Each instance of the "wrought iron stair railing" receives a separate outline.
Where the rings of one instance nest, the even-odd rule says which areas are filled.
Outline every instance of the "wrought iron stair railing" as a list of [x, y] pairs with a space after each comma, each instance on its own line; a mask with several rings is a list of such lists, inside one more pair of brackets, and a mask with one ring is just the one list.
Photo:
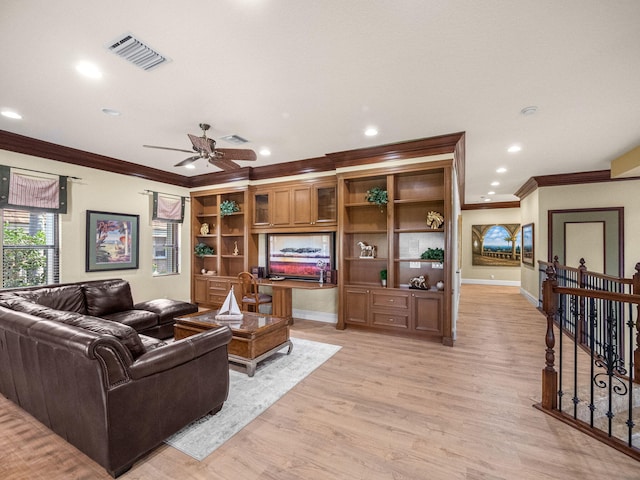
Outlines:
[[556, 257], [553, 263], [539, 262], [546, 274], [541, 284], [541, 309], [547, 318], [545, 366], [542, 372], [542, 401], [536, 407], [629, 455], [640, 460], [640, 360], [640, 333], [638, 329], [638, 315], [640, 311], [640, 262], [636, 266], [636, 272], [632, 279], [617, 278], [588, 271], [583, 259], [578, 269], [559, 265]]

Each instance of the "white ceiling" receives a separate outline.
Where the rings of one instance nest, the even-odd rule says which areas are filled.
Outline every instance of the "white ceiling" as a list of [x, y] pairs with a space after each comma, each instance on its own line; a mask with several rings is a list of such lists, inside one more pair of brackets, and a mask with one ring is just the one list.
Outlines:
[[[328, 153], [466, 131], [466, 203], [477, 203], [493, 189], [493, 201], [513, 201], [513, 194], [530, 176], [609, 169], [611, 160], [640, 144], [640, 0], [562, 0], [190, 0], [172, 1], [2, 0], [0, 4], [0, 107], [18, 110], [25, 118], [15, 121], [0, 116], [0, 129], [184, 175], [196, 175], [216, 171], [200, 160], [195, 170], [172, 167], [189, 154], [142, 148], [144, 144], [190, 149], [187, 133], [200, 134], [198, 123], [212, 123], [211, 137], [236, 134], [251, 140], [244, 148], [270, 147], [272, 155], [241, 166], [256, 166], [313, 158]], [[106, 46], [127, 31], [172, 60], [152, 71], [143, 71], [108, 51]], [[84, 60], [96, 63], [105, 75], [94, 81], [76, 74], [75, 63]], [[363, 130], [372, 124], [381, 131], [377, 138], [364, 137]], [[505, 149], [514, 142], [523, 145], [520, 154], [509, 154]], [[520, 115], [521, 108], [536, 105], [536, 115]], [[115, 118], [100, 112], [105, 107], [123, 112]], [[509, 170], [504, 175], [495, 172], [501, 165]], [[234, 148], [220, 140], [218, 147]]]

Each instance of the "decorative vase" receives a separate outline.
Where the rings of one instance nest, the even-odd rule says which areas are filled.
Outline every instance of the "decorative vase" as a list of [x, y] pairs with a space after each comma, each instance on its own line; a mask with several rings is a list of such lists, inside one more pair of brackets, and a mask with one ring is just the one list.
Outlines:
[[382, 287], [386, 287], [387, 285], [387, 280], [385, 279], [381, 279], [381, 283]]
[[439, 280], [436, 284], [436, 288], [439, 290], [443, 290], [444, 288], [444, 282], [440, 281]]

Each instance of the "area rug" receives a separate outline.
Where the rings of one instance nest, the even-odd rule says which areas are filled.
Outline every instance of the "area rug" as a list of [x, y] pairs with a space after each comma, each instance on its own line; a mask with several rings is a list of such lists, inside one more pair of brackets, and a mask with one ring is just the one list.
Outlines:
[[214, 415], [208, 415], [194, 422], [167, 439], [166, 443], [198, 460], [205, 458], [274, 403], [298, 383], [340, 350], [340, 346], [295, 338], [291, 338], [293, 349], [290, 355], [286, 355], [287, 348], [258, 364], [255, 375], [251, 378], [241, 371], [230, 369], [230, 385], [228, 398], [221, 411]]

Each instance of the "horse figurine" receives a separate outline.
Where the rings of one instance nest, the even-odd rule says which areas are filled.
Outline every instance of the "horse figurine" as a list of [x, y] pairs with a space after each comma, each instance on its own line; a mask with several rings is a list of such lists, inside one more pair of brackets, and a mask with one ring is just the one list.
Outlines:
[[410, 280], [410, 288], [428, 290], [430, 287], [428, 283], [428, 276], [420, 275], [419, 277], [415, 277], [411, 279]]
[[433, 211], [429, 211], [426, 218], [426, 222], [429, 227], [433, 229], [438, 229], [444, 223], [444, 219], [442, 215], [440, 213]]
[[360, 258], [375, 258], [376, 252], [376, 247], [374, 246], [368, 245], [361, 241], [356, 244], [360, 247], [361, 250], [360, 254]]

